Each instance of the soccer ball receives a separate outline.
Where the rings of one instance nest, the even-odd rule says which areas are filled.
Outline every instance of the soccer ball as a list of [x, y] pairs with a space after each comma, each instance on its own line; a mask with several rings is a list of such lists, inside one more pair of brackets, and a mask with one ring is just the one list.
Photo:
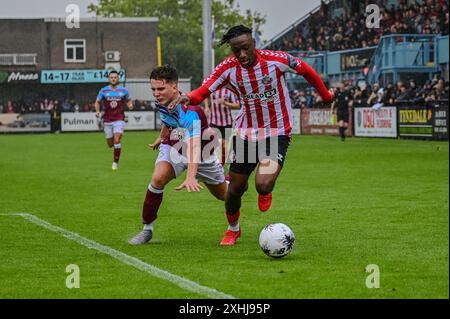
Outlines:
[[269, 224], [263, 228], [260, 234], [259, 239], [259, 243], [261, 248], [265, 254], [271, 257], [278, 258], [284, 257], [289, 254], [292, 250], [295, 239], [294, 233], [292, 231], [288, 226], [282, 223], [276, 223], [272, 224]]

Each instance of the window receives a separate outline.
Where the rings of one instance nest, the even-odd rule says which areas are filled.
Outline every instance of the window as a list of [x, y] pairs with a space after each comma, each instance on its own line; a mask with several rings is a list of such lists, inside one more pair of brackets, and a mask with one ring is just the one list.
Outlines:
[[64, 39], [65, 50], [65, 54], [64, 61], [67, 63], [82, 63], [86, 62], [86, 40], [82, 39], [66, 39], [65, 41]]

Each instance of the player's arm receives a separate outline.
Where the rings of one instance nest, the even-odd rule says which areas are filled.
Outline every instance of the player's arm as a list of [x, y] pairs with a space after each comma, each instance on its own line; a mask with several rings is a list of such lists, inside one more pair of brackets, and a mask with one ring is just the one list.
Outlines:
[[194, 136], [186, 140], [187, 148], [187, 154], [188, 164], [186, 178], [184, 182], [175, 189], [177, 190], [181, 190], [185, 187], [188, 192], [198, 192], [203, 188], [198, 182], [196, 178], [198, 167], [201, 157], [201, 140], [200, 136]]
[[221, 63], [207, 79], [203, 83], [200, 87], [194, 90], [187, 94], [183, 94], [176, 100], [169, 104], [168, 109], [170, 110], [180, 103], [187, 105], [199, 105], [214, 92], [218, 90], [224, 86], [228, 83], [227, 76], [229, 72], [229, 63]]
[[198, 182], [196, 178], [197, 173], [199, 164], [201, 160], [201, 121], [199, 116], [197, 112], [196, 116], [190, 118], [191, 122], [187, 126], [185, 130], [186, 137], [185, 139], [187, 146], [187, 155], [186, 155], [188, 162], [187, 172], [185, 181], [181, 185], [176, 188], [176, 190], [181, 190], [185, 187], [188, 192], [199, 192], [203, 188]]
[[205, 105], [204, 109], [205, 115], [208, 117], [210, 113], [210, 98], [206, 98], [204, 101], [204, 107]]
[[286, 54], [286, 61], [284, 61], [286, 67], [285, 71], [290, 71], [298, 74], [304, 77], [310, 85], [311, 85], [317, 90], [321, 97], [324, 103], [332, 103], [334, 96], [334, 90], [332, 89], [328, 90], [317, 72], [307, 63], [289, 54]]
[[170, 133], [170, 132], [167, 126], [163, 124], [162, 124], [159, 136], [156, 139], [152, 144], [149, 144], [149, 147], [153, 150], [154, 150], [158, 149], [161, 143], [162, 139], [166, 138]]
[[99, 94], [98, 95], [94, 104], [96, 115], [96, 117], [99, 117], [100, 115], [100, 109], [101, 105], [100, 104], [101, 102], [104, 98], [103, 94], [103, 90], [100, 90]]
[[128, 110], [132, 110], [133, 108], [133, 103], [130, 97], [128, 90], [126, 90], [126, 93], [124, 97], [125, 100], [128, 108]]
[[98, 100], [96, 100], [94, 104], [96, 115], [96, 117], [99, 117], [100, 113], [100, 104]]

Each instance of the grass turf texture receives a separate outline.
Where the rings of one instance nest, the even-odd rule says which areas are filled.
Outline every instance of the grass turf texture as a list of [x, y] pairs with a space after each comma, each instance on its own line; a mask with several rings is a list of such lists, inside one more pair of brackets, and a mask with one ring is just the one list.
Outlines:
[[[126, 241], [141, 229], [140, 216], [143, 200], [157, 153], [146, 146], [155, 139], [156, 132], [126, 132], [122, 142], [123, 148], [119, 171], [111, 172], [112, 150], [107, 149], [102, 133], [45, 135], [0, 135], [0, 213], [27, 212], [56, 225], [113, 248], [180, 276], [239, 298], [448, 298], [449, 284], [449, 156], [448, 143], [381, 139], [349, 139], [344, 143], [333, 137], [295, 136], [288, 152], [286, 163], [275, 189], [272, 209], [266, 213], [259, 213], [252, 175], [248, 193], [244, 196], [241, 216], [242, 236], [235, 247], [220, 247], [219, 243], [226, 228], [223, 203], [213, 199], [206, 189], [197, 194], [173, 191], [182, 179], [171, 182], [166, 188], [152, 244], [138, 247], [129, 246]], [[205, 298], [150, 275], [15, 216], [0, 216], [0, 298]], [[265, 256], [258, 246], [259, 231], [270, 222], [283, 222], [290, 226], [296, 236], [294, 251], [284, 259], [271, 259]], [[380, 266], [380, 289], [367, 289], [365, 267], [371, 263]], [[77, 264], [80, 268], [80, 289], [66, 289], [67, 264]]]

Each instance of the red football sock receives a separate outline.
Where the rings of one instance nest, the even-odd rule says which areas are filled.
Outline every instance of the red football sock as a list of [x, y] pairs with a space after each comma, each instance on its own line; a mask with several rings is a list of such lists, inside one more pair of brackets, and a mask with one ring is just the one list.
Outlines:
[[114, 162], [117, 163], [119, 162], [121, 151], [121, 144], [114, 144]]
[[231, 215], [227, 210], [226, 215], [227, 219], [230, 226], [234, 226], [238, 223], [240, 215], [240, 211], [236, 212], [236, 213]]
[[143, 207], [142, 214], [142, 218], [143, 224], [148, 224], [156, 220], [158, 210], [163, 198], [163, 189], [158, 189], [154, 187], [150, 184], [147, 191], [146, 196]]

